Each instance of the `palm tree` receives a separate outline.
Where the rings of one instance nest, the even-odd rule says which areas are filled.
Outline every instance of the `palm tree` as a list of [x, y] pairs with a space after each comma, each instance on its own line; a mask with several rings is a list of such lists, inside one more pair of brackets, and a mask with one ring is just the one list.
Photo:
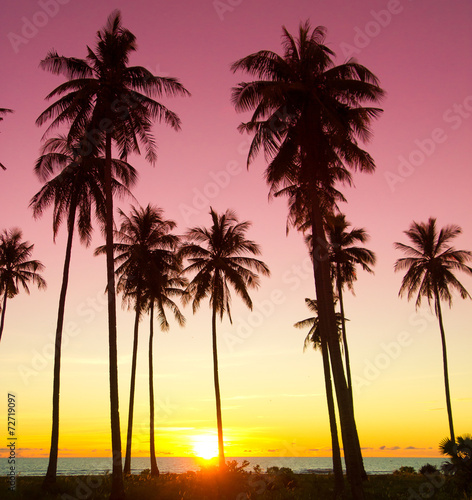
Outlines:
[[326, 198], [320, 194], [333, 187], [333, 171], [337, 172], [334, 179], [343, 180], [348, 168], [371, 173], [375, 167], [372, 157], [358, 145], [358, 140], [369, 139], [371, 121], [380, 114], [381, 109], [363, 106], [367, 102], [376, 103], [384, 94], [375, 75], [352, 59], [336, 67], [332, 59], [334, 53], [324, 43], [326, 30], [322, 26], [312, 29], [308, 22], [300, 25], [298, 38], [294, 38], [284, 26], [283, 31], [284, 56], [267, 50], [260, 51], [233, 63], [232, 71], [243, 70], [255, 77], [256, 81], [240, 83], [233, 91], [232, 99], [237, 111], [254, 111], [251, 120], [240, 125], [240, 131], [255, 132], [248, 156], [249, 165], [262, 148], [269, 163], [265, 176], [272, 192], [277, 192], [290, 185], [301, 191], [299, 198], [309, 204], [303, 209], [309, 216], [309, 223], [313, 239], [313, 258], [316, 294], [322, 328], [326, 332], [340, 416], [347, 470], [355, 500], [364, 498], [362, 481], [363, 468], [352, 403], [344, 372], [342, 356], [338, 340], [327, 243], [323, 216], [326, 209]]
[[435, 218], [429, 218], [427, 223], [413, 222], [408, 230], [403, 233], [409, 238], [411, 245], [395, 242], [395, 248], [404, 252], [408, 256], [397, 260], [394, 267], [395, 271], [406, 270], [398, 295], [403, 296], [406, 292], [408, 301], [417, 294], [415, 306], [420, 308], [423, 296], [427, 299], [429, 306], [433, 301], [436, 315], [438, 319], [441, 336], [446, 400], [451, 442], [455, 441], [449, 383], [446, 343], [441, 307], [441, 299], [445, 301], [452, 307], [452, 290], [456, 290], [463, 299], [472, 297], [454, 275], [454, 271], [462, 271], [472, 275], [472, 268], [465, 264], [472, 259], [472, 252], [464, 250], [456, 250], [449, 242], [463, 232], [458, 225], [448, 225], [442, 228], [438, 232]]
[[[3, 119], [3, 115], [8, 114], [6, 113], [10, 113], [14, 112], [10, 109], [4, 108], [0, 108], [0, 121], [4, 120]], [[6, 167], [2, 164], [0, 162], [0, 167], [1, 169], [6, 170]]]
[[15, 297], [20, 292], [20, 285], [29, 295], [29, 289], [28, 284], [31, 282], [36, 285], [39, 289], [46, 289], [46, 282], [39, 273], [45, 268], [39, 260], [28, 260], [31, 256], [34, 245], [26, 241], [22, 241], [22, 231], [16, 227], [9, 230], [4, 230], [0, 235], [0, 298], [3, 293], [1, 310], [0, 329], [0, 341], [4, 330], [7, 299]]
[[[321, 350], [322, 356], [329, 417], [332, 442], [333, 456], [333, 468], [335, 479], [335, 498], [342, 494], [344, 487], [343, 473], [338, 435], [334, 402], [331, 379], [331, 374], [328, 347], [326, 341], [326, 336], [322, 335], [319, 324], [317, 301], [306, 297], [305, 302], [314, 316], [298, 322], [293, 326], [300, 329], [309, 328], [309, 331], [305, 339], [304, 346], [304, 351], [311, 342], [315, 350]], [[341, 322], [341, 317], [337, 314], [338, 328], [338, 333]]]
[[166, 314], [166, 309], [170, 310], [179, 325], [184, 327], [185, 319], [173, 298], [186, 296], [185, 288], [189, 282], [181, 275], [182, 270], [181, 259], [174, 246], [170, 249], [156, 249], [151, 252], [145, 288], [145, 295], [148, 306], [150, 322], [149, 351], [149, 387], [150, 409], [150, 456], [151, 476], [159, 477], [159, 470], [157, 464], [155, 452], [155, 419], [154, 396], [153, 355], [154, 321], [154, 311], [157, 310], [157, 317], [162, 331], [169, 331], [169, 325]]
[[352, 396], [352, 386], [350, 364], [345, 322], [345, 318], [343, 296], [343, 288], [345, 284], [353, 292], [353, 282], [357, 279], [356, 265], [360, 265], [365, 272], [373, 273], [372, 269], [368, 266], [375, 264], [376, 260], [374, 252], [363, 247], [355, 246], [356, 242], [363, 243], [369, 240], [369, 236], [364, 228], [352, 228], [349, 232], [347, 229], [351, 224], [347, 221], [344, 214], [327, 216], [327, 234], [329, 245], [329, 252], [330, 258], [333, 268], [333, 274], [340, 306], [342, 334], [348, 388]]
[[[122, 220], [120, 230], [115, 233], [116, 243], [114, 244], [115, 254], [116, 273], [118, 277], [117, 291], [123, 293], [123, 300], [126, 305], [135, 309], [135, 316], [130, 389], [127, 440], [124, 469], [124, 474], [131, 474], [131, 452], [137, 357], [139, 324], [144, 308], [143, 299], [153, 251], [175, 251], [178, 244], [178, 237], [169, 233], [176, 226], [175, 222], [163, 219], [163, 210], [148, 204], [146, 208], [136, 208], [132, 205], [130, 217], [120, 210]], [[106, 246], [101, 246], [95, 251], [96, 255], [106, 252]]]
[[[56, 326], [53, 391], [53, 411], [51, 441], [48, 469], [42, 487], [47, 488], [56, 481], [59, 432], [59, 408], [61, 352], [63, 324], [74, 230], [78, 212], [78, 232], [81, 242], [88, 246], [91, 240], [92, 226], [92, 207], [94, 206], [97, 217], [103, 225], [105, 218], [105, 201], [103, 192], [104, 160], [95, 154], [86, 156], [79, 156], [80, 144], [70, 145], [65, 136], [61, 135], [47, 141], [42, 148], [42, 153], [35, 164], [35, 173], [46, 185], [33, 197], [30, 203], [35, 218], [41, 217], [46, 208], [53, 204], [53, 234], [55, 239], [62, 221], [66, 217], [68, 234]], [[113, 191], [123, 195], [136, 182], [136, 172], [132, 166], [121, 160], [114, 159], [112, 163], [113, 175]]]
[[86, 60], [60, 56], [52, 50], [41, 63], [42, 68], [65, 76], [69, 79], [50, 93], [47, 98], [62, 96], [44, 111], [36, 121], [40, 125], [53, 118], [48, 130], [64, 123], [70, 124], [69, 138], [74, 139], [86, 133], [88, 140], [82, 147], [83, 155], [99, 144], [104, 144], [105, 156], [105, 169], [104, 184], [106, 215], [105, 225], [109, 332], [110, 402], [113, 466], [111, 499], [124, 499], [118, 393], [117, 345], [116, 332], [116, 307], [113, 248], [113, 206], [111, 173], [112, 143], [116, 146], [122, 159], [126, 159], [130, 152], [140, 152], [140, 144], [144, 145], [147, 159], [152, 163], [156, 161], [155, 143], [151, 130], [153, 119], [162, 120], [176, 130], [180, 129], [180, 121], [177, 115], [155, 100], [152, 96], [173, 95], [188, 95], [187, 91], [176, 79], [155, 76], [143, 67], [128, 65], [130, 55], [137, 49], [135, 36], [122, 26], [120, 11], [114, 11], [108, 19], [106, 26], [98, 32], [95, 51], [88, 47]]
[[188, 294], [187, 301], [192, 300], [193, 313], [197, 311], [202, 300], [208, 297], [212, 311], [212, 339], [214, 380], [216, 404], [218, 437], [219, 465], [223, 468], [225, 464], [220, 391], [218, 369], [216, 322], [218, 314], [222, 321], [225, 312], [232, 323], [230, 304], [230, 285], [241, 298], [248, 308], [252, 310], [252, 302], [247, 289], [259, 287], [258, 273], [268, 276], [270, 272], [265, 263], [247, 255], [260, 255], [260, 247], [254, 242], [245, 238], [245, 234], [251, 225], [249, 221], [239, 222], [235, 212], [228, 210], [220, 216], [211, 208], [210, 213], [212, 220], [211, 228], [195, 227], [187, 231], [186, 235], [187, 241], [180, 250], [181, 256], [187, 258], [190, 264], [184, 269], [184, 273], [196, 273], [187, 288]]
[[450, 461], [443, 463], [441, 468], [445, 474], [453, 476], [455, 485], [464, 496], [461, 498], [471, 498], [472, 492], [472, 435], [467, 434], [457, 437], [455, 441], [446, 438], [439, 444], [439, 449], [442, 454], [449, 457]]

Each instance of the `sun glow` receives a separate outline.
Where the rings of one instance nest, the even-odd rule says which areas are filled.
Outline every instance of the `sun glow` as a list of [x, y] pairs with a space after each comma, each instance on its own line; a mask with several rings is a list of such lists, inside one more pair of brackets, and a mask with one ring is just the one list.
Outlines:
[[200, 436], [195, 436], [193, 439], [193, 451], [197, 456], [206, 460], [209, 460], [218, 456], [218, 448], [217, 437], [212, 435], [202, 435]]

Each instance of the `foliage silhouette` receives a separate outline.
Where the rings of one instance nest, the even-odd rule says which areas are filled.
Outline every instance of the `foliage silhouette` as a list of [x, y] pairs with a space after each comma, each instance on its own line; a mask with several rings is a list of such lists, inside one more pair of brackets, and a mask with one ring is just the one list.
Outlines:
[[265, 50], [252, 54], [234, 63], [232, 69], [245, 71], [255, 77], [256, 81], [240, 83], [233, 91], [232, 99], [237, 111], [254, 111], [251, 120], [240, 125], [239, 130], [254, 134], [248, 156], [248, 165], [262, 149], [268, 162], [265, 175], [272, 194], [290, 186], [292, 199], [300, 201], [292, 207], [300, 208], [302, 217], [308, 214], [313, 241], [313, 258], [316, 294], [323, 334], [327, 336], [339, 411], [347, 471], [354, 499], [361, 500], [364, 496], [362, 480], [365, 476], [352, 403], [344, 372], [342, 356], [337, 338], [337, 330], [329, 262], [327, 256], [327, 240], [324, 228], [324, 215], [336, 199], [320, 194], [332, 190], [335, 180], [350, 181], [348, 169], [372, 172], [375, 167], [372, 157], [358, 145], [358, 140], [369, 140], [371, 122], [382, 110], [363, 105], [379, 101], [384, 95], [377, 78], [365, 67], [352, 60], [337, 66], [333, 62], [334, 53], [324, 44], [326, 31], [323, 27], [311, 28], [309, 21], [301, 24], [296, 39], [284, 26], [282, 42], [284, 55]]
[[187, 231], [185, 236], [187, 241], [181, 248], [180, 253], [181, 257], [189, 260], [190, 264], [184, 269], [184, 273], [195, 273], [187, 288], [188, 296], [184, 299], [188, 302], [192, 301], [193, 310], [194, 314], [199, 307], [202, 300], [208, 297], [212, 313], [212, 338], [214, 379], [218, 435], [219, 464], [222, 469], [225, 465], [221, 403], [218, 369], [216, 323], [217, 315], [221, 321], [225, 313], [232, 323], [230, 304], [231, 300], [229, 285], [233, 288], [248, 308], [252, 310], [252, 301], [248, 292], [248, 288], [257, 288], [259, 284], [258, 272], [267, 276], [271, 273], [265, 263], [247, 255], [260, 255], [259, 246], [253, 241], [246, 239], [245, 234], [250, 226], [250, 222], [239, 222], [235, 212], [228, 210], [220, 216], [211, 208], [212, 223], [211, 228], [195, 227]]
[[439, 323], [442, 346], [446, 401], [451, 441], [455, 441], [449, 382], [446, 341], [441, 308], [441, 299], [446, 301], [452, 307], [452, 290], [456, 290], [463, 299], [470, 298], [469, 293], [454, 275], [454, 271], [461, 271], [472, 275], [472, 268], [465, 264], [472, 259], [472, 252], [464, 250], [456, 250], [448, 243], [462, 232], [458, 225], [449, 225], [437, 230], [435, 218], [430, 218], [426, 223], [413, 222], [408, 230], [404, 232], [412, 244], [408, 245], [399, 242], [395, 243], [395, 248], [404, 252], [407, 257], [398, 259], [394, 266], [395, 271], [406, 270], [398, 295], [402, 296], [406, 293], [409, 300], [417, 294], [415, 305], [419, 309], [424, 296], [429, 303], [434, 302], [434, 309]]
[[29, 282], [33, 283], [40, 289], [46, 289], [46, 283], [40, 273], [44, 270], [43, 264], [37, 260], [28, 260], [31, 256], [34, 245], [26, 241], [22, 241], [22, 231], [16, 227], [9, 230], [4, 230], [0, 235], [0, 300], [1, 305], [0, 328], [0, 342], [4, 331], [7, 300], [13, 298], [20, 293], [20, 285], [29, 295]]
[[153, 120], [163, 121], [177, 131], [180, 127], [180, 121], [177, 115], [155, 100], [152, 96], [172, 95], [188, 95], [186, 89], [174, 78], [156, 76], [141, 66], [128, 66], [130, 54], [137, 50], [136, 37], [122, 25], [120, 11], [114, 11], [109, 17], [105, 26], [97, 34], [95, 50], [88, 47], [86, 59], [60, 56], [52, 50], [41, 63], [41, 67], [54, 73], [66, 76], [68, 80], [52, 91], [46, 98], [60, 97], [42, 113], [36, 121], [40, 125], [51, 119], [47, 132], [63, 123], [70, 126], [68, 136], [70, 141], [86, 135], [87, 139], [82, 145], [82, 155], [99, 145], [105, 148], [105, 174], [104, 183], [106, 218], [105, 224], [109, 331], [110, 393], [110, 410], [113, 463], [112, 500], [120, 500], [124, 498], [118, 394], [116, 306], [113, 253], [113, 205], [111, 172], [112, 144], [118, 149], [120, 158], [125, 160], [130, 152], [140, 153], [140, 144], [144, 146], [146, 159], [152, 163], [156, 160], [155, 142], [151, 130]]
[[[66, 137], [60, 134], [58, 137], [47, 140], [42, 149], [34, 170], [37, 177], [45, 183], [39, 192], [34, 195], [30, 203], [35, 218], [40, 217], [49, 206], [53, 204], [53, 237], [55, 238], [62, 222], [66, 218], [68, 234], [56, 326], [55, 343], [53, 390], [52, 432], [48, 467], [44, 481], [45, 490], [56, 480], [59, 434], [59, 414], [61, 350], [65, 307], [74, 230], [77, 217], [77, 230], [81, 242], [88, 246], [91, 240], [92, 228], [92, 208], [95, 207], [96, 217], [103, 228], [105, 217], [105, 199], [103, 191], [104, 177], [104, 159], [99, 155], [100, 151], [96, 149], [94, 155], [80, 156], [80, 143], [70, 145]], [[129, 194], [128, 188], [136, 182], [136, 173], [133, 167], [124, 161], [112, 159], [112, 191], [120, 195]]]

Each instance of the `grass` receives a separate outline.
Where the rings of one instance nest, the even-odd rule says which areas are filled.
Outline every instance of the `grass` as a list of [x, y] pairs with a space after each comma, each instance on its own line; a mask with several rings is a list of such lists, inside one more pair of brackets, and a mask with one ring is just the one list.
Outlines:
[[[252, 473], [236, 470], [223, 474], [210, 470], [180, 474], [161, 474], [159, 478], [153, 478], [145, 474], [129, 476], [124, 482], [128, 500], [256, 500], [290, 500], [331, 499], [334, 484], [332, 475], [308, 474], [295, 474], [289, 470], [276, 469], [270, 474]], [[59, 477], [53, 491], [46, 493], [41, 491], [42, 477], [17, 477], [16, 491], [9, 491], [8, 478], [0, 477], [0, 499], [6, 500], [108, 500], [111, 480], [111, 475], [100, 476], [79, 476]], [[401, 499], [410, 500], [432, 498], [436, 500], [457, 500], [464, 498], [453, 491], [452, 485], [441, 476], [432, 476], [428, 479], [420, 474], [404, 474], [400, 475], [380, 475], [370, 476], [365, 486], [367, 500]], [[351, 497], [346, 493], [346, 500]]]

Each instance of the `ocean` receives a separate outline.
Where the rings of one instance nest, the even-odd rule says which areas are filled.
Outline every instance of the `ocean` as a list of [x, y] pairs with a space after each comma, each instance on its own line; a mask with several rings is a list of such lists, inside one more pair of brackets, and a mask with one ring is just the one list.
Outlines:
[[[226, 460], [235, 460], [240, 464], [246, 459], [250, 465], [245, 469], [249, 471], [258, 464], [264, 471], [270, 466], [287, 467], [298, 473], [326, 473], [332, 470], [332, 461], [330, 457], [235, 457]], [[444, 462], [444, 458], [388, 457], [368, 457], [363, 459], [367, 474], [386, 474], [391, 473], [402, 466], [413, 466], [417, 472], [422, 465], [428, 463], [439, 466]], [[58, 475], [93, 475], [102, 474], [111, 471], [111, 458], [59, 458], [58, 465]], [[204, 463], [209, 463], [201, 459], [189, 457], [158, 457], [157, 461], [160, 472], [181, 473], [188, 471], [198, 471]], [[23, 476], [40, 476], [46, 473], [48, 458], [30, 458], [16, 457], [16, 474]], [[149, 458], [132, 458], [132, 474], [138, 474], [145, 469], [150, 468]], [[8, 458], [0, 458], [0, 476], [5, 476], [9, 470]]]

